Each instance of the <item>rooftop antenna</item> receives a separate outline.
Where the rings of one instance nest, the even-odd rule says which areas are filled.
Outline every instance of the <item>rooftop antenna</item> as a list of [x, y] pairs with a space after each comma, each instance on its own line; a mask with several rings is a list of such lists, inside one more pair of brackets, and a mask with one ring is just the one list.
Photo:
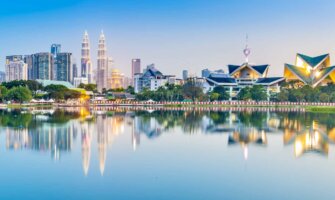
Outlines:
[[250, 62], [249, 61], [249, 56], [251, 53], [251, 51], [249, 47], [248, 46], [248, 33], [246, 36], [246, 46], [244, 50], [243, 49], [244, 56], [245, 54], [246, 63]]

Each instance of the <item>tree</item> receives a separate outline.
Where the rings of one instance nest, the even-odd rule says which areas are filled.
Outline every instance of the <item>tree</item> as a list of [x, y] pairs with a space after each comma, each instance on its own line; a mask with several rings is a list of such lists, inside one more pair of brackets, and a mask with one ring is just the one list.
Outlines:
[[246, 88], [242, 88], [238, 94], [237, 97], [238, 100], [243, 100], [245, 101], [250, 100], [252, 99], [250, 90], [252, 89], [249, 87], [244, 87]]
[[225, 87], [221, 86], [216, 86], [213, 90], [212, 92], [215, 93], [219, 94], [219, 95], [217, 100], [221, 100], [220, 101], [224, 100], [228, 100], [230, 97], [230, 96], [227, 91]]
[[304, 100], [304, 93], [302, 93], [300, 89], [291, 89], [289, 93], [289, 101], [294, 102], [300, 102]]
[[194, 79], [190, 79], [184, 84], [182, 89], [184, 97], [187, 98], [192, 99], [192, 101], [201, 100], [205, 98], [204, 95], [202, 88], [198, 86], [195, 79], [193, 78]]
[[335, 102], [335, 92], [332, 92], [329, 96], [331, 102]]
[[135, 93], [134, 87], [130, 86], [128, 86], [128, 87], [125, 91], [128, 93], [132, 94], [136, 94]]
[[321, 93], [319, 97], [319, 100], [322, 102], [329, 102], [330, 98], [328, 94], [324, 93]]
[[266, 88], [260, 85], [254, 85], [250, 90], [251, 98], [252, 100], [259, 101], [263, 101], [268, 99], [268, 97], [267, 93], [265, 89]]
[[285, 102], [289, 100], [289, 91], [286, 89], [282, 89], [278, 95], [278, 101], [283, 102]]
[[311, 86], [307, 85], [306, 85], [299, 89], [304, 95], [304, 98], [306, 102], [317, 102], [319, 99], [320, 92], [318, 88], [312, 88]]
[[6, 95], [5, 99], [18, 102], [21, 103], [30, 101], [32, 99], [32, 95], [30, 90], [26, 87], [15, 87], [11, 89], [10, 89]]
[[8, 92], [8, 89], [5, 87], [0, 85], [0, 101], [4, 101], [6, 96]]
[[210, 100], [213, 101], [217, 101], [219, 99], [220, 95], [219, 93], [212, 92], [210, 95]]
[[95, 84], [86, 84], [82, 83], [77, 87], [80, 88], [87, 90], [85, 91], [89, 91], [96, 92], [97, 90], [97, 85]]

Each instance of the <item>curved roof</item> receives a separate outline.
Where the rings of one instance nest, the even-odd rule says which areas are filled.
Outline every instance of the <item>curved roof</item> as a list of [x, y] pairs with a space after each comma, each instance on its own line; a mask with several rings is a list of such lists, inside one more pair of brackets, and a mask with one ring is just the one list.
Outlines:
[[45, 87], [49, 85], [62, 85], [68, 88], [69, 89], [71, 89], [75, 88], [70, 82], [64, 81], [48, 80], [36, 79], [37, 82], [41, 83], [43, 87]]
[[262, 65], [250, 65], [247, 63], [245, 63], [241, 65], [228, 65], [228, 70], [230, 75], [231, 75], [237, 71], [245, 67], [248, 67], [253, 70], [262, 75], [264, 75], [264, 73], [266, 73], [269, 66], [268, 64]]
[[303, 60], [309, 65], [314, 68], [315, 67], [317, 66], [322, 62], [328, 57], [329, 57], [329, 54], [325, 54], [320, 56], [314, 57], [312, 57], [301, 54], [298, 53], [297, 56], [301, 58]]

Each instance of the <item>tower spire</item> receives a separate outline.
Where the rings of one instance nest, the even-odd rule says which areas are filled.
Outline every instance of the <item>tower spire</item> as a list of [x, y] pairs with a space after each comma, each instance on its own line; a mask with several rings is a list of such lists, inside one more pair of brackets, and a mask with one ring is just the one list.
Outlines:
[[244, 56], [245, 54], [246, 63], [250, 62], [249, 61], [249, 56], [251, 53], [251, 51], [249, 47], [248, 46], [248, 33], [246, 36], [246, 46], [244, 50], [243, 49]]

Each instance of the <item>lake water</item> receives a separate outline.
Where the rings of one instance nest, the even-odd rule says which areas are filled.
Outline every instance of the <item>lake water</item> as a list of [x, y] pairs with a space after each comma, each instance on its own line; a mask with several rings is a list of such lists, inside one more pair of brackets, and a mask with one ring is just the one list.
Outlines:
[[211, 110], [139, 110], [135, 111], [124, 108], [109, 108], [108, 111], [79, 108], [66, 110], [0, 111], [0, 199], [157, 199], [322, 199], [335, 199], [334, 187], [335, 177], [335, 114], [325, 114], [307, 113], [301, 110], [235, 109]]

